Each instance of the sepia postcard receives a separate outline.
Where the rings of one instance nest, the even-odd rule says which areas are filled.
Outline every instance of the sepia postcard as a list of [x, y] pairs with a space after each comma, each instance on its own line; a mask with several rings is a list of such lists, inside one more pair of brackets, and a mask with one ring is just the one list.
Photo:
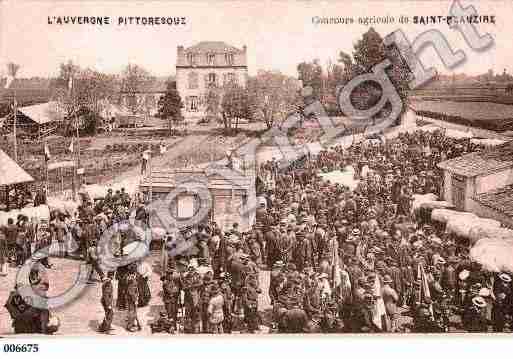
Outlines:
[[50, 337], [141, 338], [196, 335], [253, 336], [349, 334], [408, 336], [414, 334], [511, 333], [513, 329], [513, 54], [511, 47], [513, 7], [512, 1], [399, 1], [112, 1], [4, 0], [0, 2], [0, 337], [11, 339], [28, 338], [30, 342], [5, 342], [2, 352], [38, 352], [40, 348], [32, 338]]

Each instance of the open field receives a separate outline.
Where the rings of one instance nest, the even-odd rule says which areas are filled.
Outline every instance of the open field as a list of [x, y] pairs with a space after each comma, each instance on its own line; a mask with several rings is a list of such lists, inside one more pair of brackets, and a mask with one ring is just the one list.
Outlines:
[[513, 129], [513, 105], [507, 105], [488, 102], [466, 102], [444, 101], [413, 101], [410, 106], [419, 115], [439, 119], [464, 125], [487, 129], [497, 131], [505, 131]]

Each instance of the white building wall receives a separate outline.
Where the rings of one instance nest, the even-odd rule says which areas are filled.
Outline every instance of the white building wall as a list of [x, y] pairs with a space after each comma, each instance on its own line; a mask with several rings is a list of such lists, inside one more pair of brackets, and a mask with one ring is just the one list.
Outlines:
[[478, 177], [476, 183], [476, 194], [488, 192], [490, 191], [513, 183], [513, 167], [505, 170], [487, 175]]
[[[186, 120], [199, 119], [205, 116], [205, 105], [204, 98], [208, 92], [208, 88], [206, 78], [210, 73], [215, 73], [216, 77], [217, 87], [219, 88], [223, 86], [224, 75], [233, 74], [237, 83], [246, 88], [248, 75], [246, 68], [214, 68], [176, 68], [176, 77], [177, 89], [185, 106], [182, 112]], [[187, 98], [190, 96], [194, 96], [200, 98], [200, 105], [198, 111], [190, 111], [187, 107], [188, 102]], [[196, 73], [198, 77], [198, 88], [189, 88], [189, 74], [193, 72]]]

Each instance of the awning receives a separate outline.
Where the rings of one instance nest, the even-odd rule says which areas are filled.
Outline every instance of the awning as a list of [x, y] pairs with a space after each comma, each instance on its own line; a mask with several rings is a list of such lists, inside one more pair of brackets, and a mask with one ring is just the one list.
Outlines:
[[53, 101], [44, 103], [28, 106], [18, 108], [18, 111], [25, 115], [33, 121], [41, 125], [48, 123], [57, 121], [61, 121], [63, 117], [61, 112], [59, 110], [57, 102]]
[[4, 152], [0, 149], [0, 186], [4, 186], [17, 184], [21, 183], [32, 182], [35, 180], [13, 160]]

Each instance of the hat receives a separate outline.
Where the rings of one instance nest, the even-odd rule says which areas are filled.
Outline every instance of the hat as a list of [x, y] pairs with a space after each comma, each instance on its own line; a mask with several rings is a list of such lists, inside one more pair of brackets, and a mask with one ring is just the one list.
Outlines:
[[444, 258], [440, 257], [436, 259], [435, 264], [439, 264], [443, 265], [446, 264], [446, 260]]
[[391, 277], [390, 278], [390, 274], [389, 276], [388, 274], [384, 276], [383, 279], [383, 283], [387, 284], [388, 283], [392, 283], [393, 281]]
[[499, 278], [504, 282], [506, 283], [510, 283], [512, 279], [511, 278], [508, 274], [504, 273], [500, 273], [502, 274], [499, 274]]
[[441, 245], [442, 243], [441, 239], [437, 237], [432, 237], [431, 240], [431, 242], [437, 244], [437, 245]]
[[358, 228], [354, 228], [352, 231], [352, 235], [358, 235], [360, 234], [360, 230]]
[[482, 308], [486, 306], [486, 302], [485, 299], [480, 296], [475, 296], [477, 297], [472, 298], [472, 303], [476, 306], [480, 308]]
[[488, 297], [492, 294], [491, 293], [490, 289], [489, 289], [485, 287], [486, 288], [481, 288], [479, 292], [479, 296], [484, 297]]
[[284, 265], [283, 261], [280, 260], [276, 261], [273, 265], [273, 267], [283, 267]]
[[163, 318], [167, 318], [167, 316], [168, 316], [166, 311], [161, 311], [160, 313], [160, 317]]
[[481, 283], [475, 283], [471, 285], [471, 290], [474, 291], [479, 291], [482, 287]]
[[465, 280], [469, 277], [470, 273], [468, 270], [464, 270], [460, 272], [458, 276], [460, 280], [464, 281]]
[[414, 242], [413, 245], [414, 248], [418, 249], [422, 248], [422, 241], [419, 240], [419, 241]]

